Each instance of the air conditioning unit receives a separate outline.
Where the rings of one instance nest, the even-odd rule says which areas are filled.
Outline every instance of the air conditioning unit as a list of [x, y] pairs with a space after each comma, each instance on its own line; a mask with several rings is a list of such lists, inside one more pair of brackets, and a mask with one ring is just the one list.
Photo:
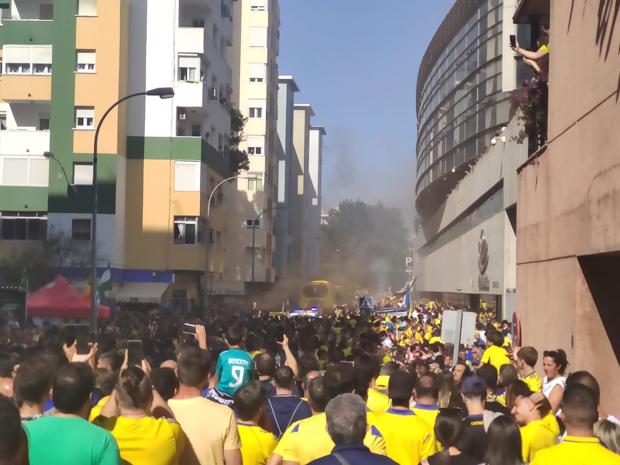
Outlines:
[[180, 113], [179, 111], [178, 118], [180, 120], [186, 120], [187, 116], [186, 112], [182, 111]]
[[218, 89], [214, 87], [210, 87], [212, 88], [209, 88], [208, 93], [209, 99], [214, 100], [216, 100], [218, 97]]

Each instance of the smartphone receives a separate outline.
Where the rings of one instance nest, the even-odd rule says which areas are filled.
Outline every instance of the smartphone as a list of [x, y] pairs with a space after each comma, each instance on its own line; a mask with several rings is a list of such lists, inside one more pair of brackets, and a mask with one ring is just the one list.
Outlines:
[[128, 366], [136, 366], [140, 367], [142, 363], [144, 357], [143, 352], [143, 344], [141, 340], [127, 340], [128, 362]]
[[72, 340], [77, 342], [76, 347], [76, 353], [82, 355], [90, 353], [90, 348], [89, 343], [91, 342], [90, 333], [90, 325], [78, 324], [80, 325], [72, 325], [71, 329], [73, 336]]
[[196, 335], [196, 326], [197, 325], [188, 323], [183, 323], [182, 333], [187, 335], [194, 336]]
[[524, 57], [521, 55], [516, 55], [518, 56], [514, 56], [513, 58], [518, 61], [522, 61]]
[[513, 48], [517, 47], [516, 46], [516, 35], [510, 35], [509, 38], [510, 42], [510, 46]]

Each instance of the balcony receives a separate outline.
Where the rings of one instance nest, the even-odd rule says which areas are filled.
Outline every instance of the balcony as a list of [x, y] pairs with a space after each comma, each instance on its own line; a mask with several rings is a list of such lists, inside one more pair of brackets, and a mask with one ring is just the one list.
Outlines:
[[205, 21], [212, 13], [214, 5], [212, 0], [179, 0], [179, 27], [204, 27]]
[[175, 102], [178, 107], [199, 108], [203, 106], [203, 94], [205, 87], [203, 81], [193, 82], [178, 82], [175, 88]]
[[50, 131], [26, 130], [4, 130], [0, 131], [0, 155], [41, 155], [45, 152], [50, 150]]
[[51, 75], [3, 75], [0, 79], [0, 98], [5, 101], [9, 102], [22, 101], [51, 101]]
[[3, 15], [6, 20], [34, 20], [49, 21], [53, 20], [53, 4], [52, 0], [13, 0], [13, 2], [5, 1], [0, 1], [0, 7], [10, 8], [10, 13], [8, 17]]
[[204, 53], [204, 27], [179, 27], [176, 31], [176, 47], [178, 52], [202, 54]]

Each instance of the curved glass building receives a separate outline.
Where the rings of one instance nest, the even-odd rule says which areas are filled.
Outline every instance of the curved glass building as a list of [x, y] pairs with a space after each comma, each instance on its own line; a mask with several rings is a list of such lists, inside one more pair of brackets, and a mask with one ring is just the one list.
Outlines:
[[[419, 69], [416, 95], [418, 131], [417, 152], [416, 209], [423, 218], [433, 213], [464, 175], [471, 161], [486, 149], [495, 133], [509, 121], [511, 116], [510, 93], [504, 91], [506, 80], [502, 77], [508, 68], [514, 75], [509, 86], [513, 88], [516, 81], [516, 63], [503, 63], [503, 52], [508, 39], [503, 30], [504, 16], [503, 0], [458, 0], [454, 5], [435, 34], [425, 53]], [[504, 60], [514, 61], [510, 54]]]

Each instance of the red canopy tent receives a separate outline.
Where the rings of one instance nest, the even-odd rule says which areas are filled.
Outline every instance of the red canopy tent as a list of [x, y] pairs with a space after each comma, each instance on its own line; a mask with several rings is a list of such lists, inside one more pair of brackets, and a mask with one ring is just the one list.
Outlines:
[[[88, 318], [90, 315], [90, 304], [62, 277], [58, 276], [52, 282], [38, 290], [30, 294], [27, 299], [27, 306], [28, 314], [33, 317], [79, 318]], [[108, 318], [110, 313], [109, 307], [105, 306], [99, 306], [98, 311], [99, 318]]]

